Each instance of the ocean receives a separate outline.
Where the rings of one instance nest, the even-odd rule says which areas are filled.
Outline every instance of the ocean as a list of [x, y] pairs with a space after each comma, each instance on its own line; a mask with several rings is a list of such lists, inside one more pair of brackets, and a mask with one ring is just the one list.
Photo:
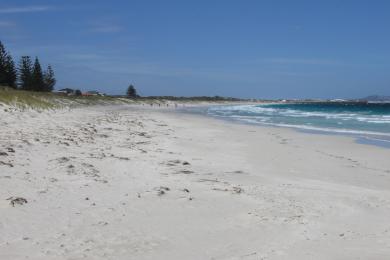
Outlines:
[[210, 116], [253, 124], [266, 125], [299, 129], [303, 131], [352, 135], [358, 138], [358, 142], [375, 144], [381, 146], [390, 147], [390, 103], [353, 103], [331, 102], [325, 102], [323, 103], [280, 103], [276, 104], [244, 105], [214, 106], [208, 108], [206, 112]]

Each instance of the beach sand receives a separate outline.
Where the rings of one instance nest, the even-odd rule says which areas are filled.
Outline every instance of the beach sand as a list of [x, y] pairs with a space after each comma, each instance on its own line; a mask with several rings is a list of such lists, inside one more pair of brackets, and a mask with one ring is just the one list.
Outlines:
[[358, 144], [350, 137], [302, 133], [288, 129], [242, 125], [196, 115], [186, 114], [163, 108], [144, 108], [140, 106], [103, 106], [46, 112], [27, 111], [23, 112], [0, 111], [0, 259], [245, 259], [390, 259], [390, 149]]

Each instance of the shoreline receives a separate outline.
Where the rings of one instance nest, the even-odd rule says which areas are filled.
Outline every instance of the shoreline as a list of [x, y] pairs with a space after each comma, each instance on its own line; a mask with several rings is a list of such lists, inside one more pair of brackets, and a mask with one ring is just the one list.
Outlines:
[[[12, 113], [0, 111], [2, 117], [0, 159], [0, 259], [70, 259], [256, 259], [387, 259], [390, 254], [390, 226], [388, 222], [390, 194], [390, 174], [389, 149], [355, 143], [352, 138], [341, 136], [314, 135], [283, 128], [262, 127], [232, 123], [205, 116], [180, 113], [176, 110], [124, 105], [76, 108], [68, 111], [40, 112], [29, 111]], [[7, 198], [24, 198], [27, 202], [19, 201], [13, 206]]]
[[[213, 118], [233, 123], [241, 124], [246, 125], [252, 125], [262, 127], [270, 127], [290, 129], [298, 132], [310, 134], [327, 135], [341, 136], [350, 137], [354, 138], [356, 143], [375, 146], [378, 147], [390, 149], [390, 137], [379, 133], [368, 133], [366, 132], [358, 133], [358, 130], [344, 129], [336, 129], [332, 130], [320, 129], [306, 129], [299, 126], [287, 126], [257, 122], [256, 123], [237, 119], [220, 116], [210, 115], [206, 113], [206, 107], [215, 106], [211, 104], [212, 105], [197, 106], [186, 108], [180, 108], [181, 112], [185, 113], [194, 114], [198, 114], [204, 116]], [[233, 105], [238, 105], [236, 104], [230, 104]]]

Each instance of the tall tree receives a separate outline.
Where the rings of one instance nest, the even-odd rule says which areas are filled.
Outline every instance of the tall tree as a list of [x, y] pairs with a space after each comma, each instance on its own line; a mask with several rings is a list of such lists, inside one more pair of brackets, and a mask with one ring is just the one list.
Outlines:
[[54, 87], [56, 83], [56, 78], [55, 80], [54, 72], [51, 66], [49, 65], [44, 73], [43, 77], [44, 83], [44, 87], [45, 85], [44, 91], [50, 92], [53, 91]]
[[17, 87], [16, 83], [17, 77], [17, 72], [15, 66], [15, 64], [11, 55], [8, 53], [6, 57], [5, 65], [6, 77], [6, 82], [8, 86], [16, 89]]
[[42, 69], [39, 61], [38, 57], [36, 57], [32, 71], [32, 78], [31, 76], [32, 82], [32, 90], [37, 91], [45, 91], [45, 86], [44, 82]]
[[128, 89], [127, 90], [127, 96], [131, 98], [135, 98], [137, 97], [137, 93], [135, 87], [133, 85], [129, 85]]
[[16, 88], [16, 79], [17, 75], [14, 62], [13, 61], [12, 56], [6, 50], [4, 46], [0, 40], [0, 85], [5, 85], [9, 86], [13, 88]]
[[7, 83], [7, 78], [6, 65], [7, 53], [4, 46], [0, 40], [0, 85], [6, 85]]
[[32, 73], [32, 65], [31, 58], [28, 56], [22, 56], [20, 61], [19, 64], [19, 80], [20, 88], [24, 90], [33, 90]]

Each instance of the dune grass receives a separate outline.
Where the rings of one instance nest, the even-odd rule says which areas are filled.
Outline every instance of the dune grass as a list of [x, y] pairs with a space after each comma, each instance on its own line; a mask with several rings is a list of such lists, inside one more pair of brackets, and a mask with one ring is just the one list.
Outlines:
[[170, 102], [178, 102], [186, 104], [196, 104], [202, 101], [205, 102], [211, 102], [217, 104], [228, 102], [239, 101], [241, 100], [235, 99], [209, 97], [195, 97], [191, 98], [181, 97], [180, 98], [174, 97], [146, 97], [134, 99], [130, 99], [122, 96], [115, 97], [103, 96], [69, 96], [56, 93], [37, 92], [17, 90], [8, 87], [0, 86], [0, 107], [6, 106], [22, 110], [30, 109], [39, 110], [43, 110], [63, 108], [71, 108], [84, 106], [103, 105], [128, 104], [140, 104], [149, 105], [154, 104], [159, 105], [164, 105]]
[[52, 93], [35, 92], [18, 90], [13, 89], [6, 87], [0, 87], [0, 105], [2, 104], [23, 110], [26, 109], [44, 110], [68, 107], [76, 107], [81, 106], [113, 104], [122, 103], [129, 103], [124, 99], [119, 99], [110, 97], [96, 96], [68, 96]]
[[15, 90], [3, 87], [0, 90], [0, 102], [9, 106], [13, 106], [21, 109], [26, 108], [47, 109], [56, 107], [55, 105], [49, 101], [50, 95], [46, 93], [40, 93], [23, 91]]

